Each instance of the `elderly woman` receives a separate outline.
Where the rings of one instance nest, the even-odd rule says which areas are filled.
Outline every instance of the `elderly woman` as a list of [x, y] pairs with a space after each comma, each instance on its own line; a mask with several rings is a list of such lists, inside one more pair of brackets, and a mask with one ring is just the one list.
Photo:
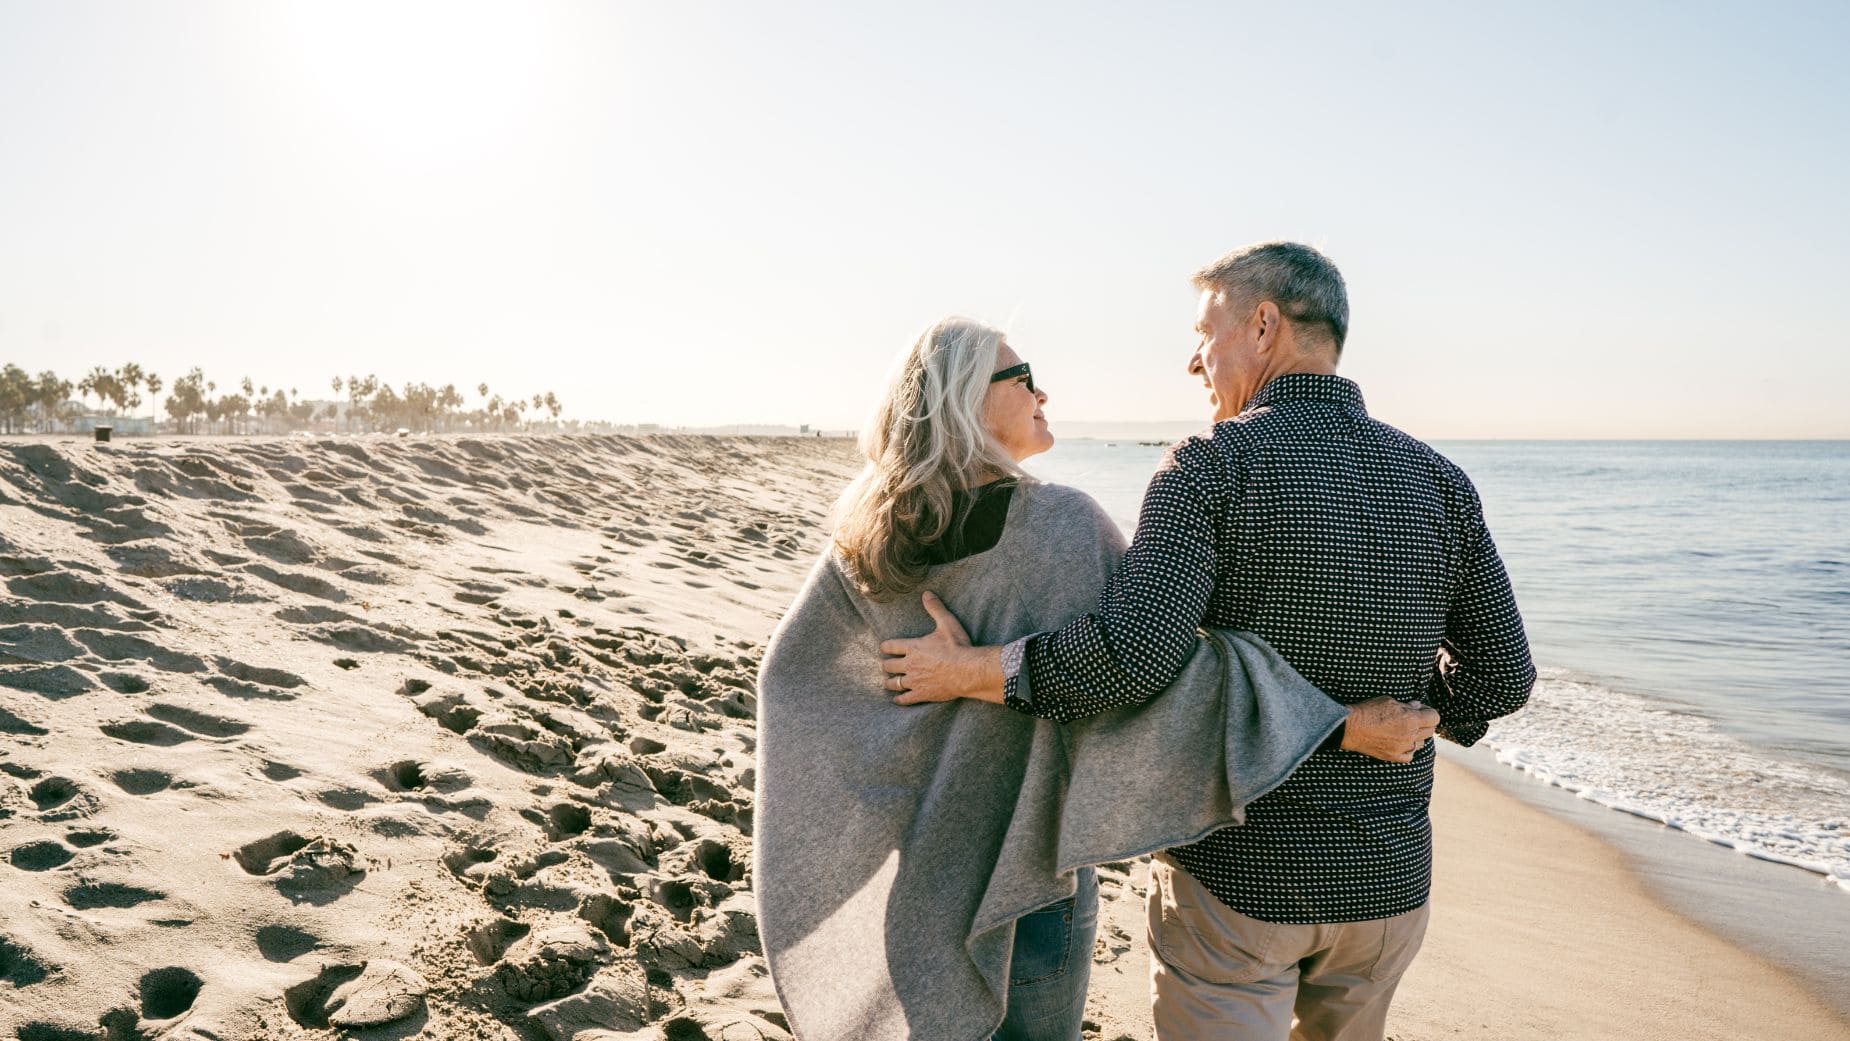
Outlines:
[[[1174, 845], [1239, 819], [1240, 807], [1284, 778], [1347, 715], [1262, 645], [1221, 639], [1151, 704], [1063, 726], [994, 705], [964, 700], [901, 709], [882, 687], [881, 640], [933, 629], [920, 593], [944, 594], [979, 643], [1057, 627], [1093, 605], [1125, 547], [1121, 534], [1090, 496], [1026, 477], [1018, 464], [1054, 444], [1042, 408], [1048, 397], [1000, 331], [969, 319], [948, 318], [929, 328], [907, 352], [862, 441], [867, 469], [843, 496], [832, 547], [817, 564], [770, 643], [760, 677], [755, 879], [765, 951], [793, 1033], [805, 1041], [915, 1037], [935, 1041], [1075, 1041], [1080, 1035], [1097, 915], [1095, 865]], [[1141, 791], [1133, 770], [1171, 755], [1185, 765], [1164, 771], [1185, 793]]]

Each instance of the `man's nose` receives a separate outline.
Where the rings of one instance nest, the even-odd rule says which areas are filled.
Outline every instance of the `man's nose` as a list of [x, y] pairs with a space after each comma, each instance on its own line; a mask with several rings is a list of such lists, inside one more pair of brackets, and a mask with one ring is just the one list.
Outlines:
[[1198, 375], [1202, 374], [1201, 354], [1198, 348], [1191, 352], [1187, 367], [1187, 372], [1191, 375]]

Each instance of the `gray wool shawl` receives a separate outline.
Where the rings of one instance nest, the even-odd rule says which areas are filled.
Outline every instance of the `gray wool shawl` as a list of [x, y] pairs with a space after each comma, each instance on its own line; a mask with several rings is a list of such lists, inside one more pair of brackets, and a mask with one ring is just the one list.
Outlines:
[[[897, 707], [882, 686], [880, 641], [929, 632], [934, 626], [915, 595], [883, 603], [861, 595], [832, 551], [817, 563], [772, 638], [760, 674], [754, 855], [760, 938], [792, 1032], [804, 1041], [983, 1041], [1003, 1019], [1016, 919], [1075, 892], [1075, 870], [1190, 842], [1241, 820], [1244, 805], [1282, 782], [1346, 716], [1346, 710], [1304, 679], [1259, 638], [1242, 632], [1207, 631], [1174, 685], [1150, 701], [1062, 725], [975, 700]], [[927, 580], [981, 645], [1062, 626], [1092, 608], [1124, 549], [1122, 534], [1092, 498], [1069, 487], [1025, 482], [1012, 497], [1002, 538], [992, 550], [933, 568]]]

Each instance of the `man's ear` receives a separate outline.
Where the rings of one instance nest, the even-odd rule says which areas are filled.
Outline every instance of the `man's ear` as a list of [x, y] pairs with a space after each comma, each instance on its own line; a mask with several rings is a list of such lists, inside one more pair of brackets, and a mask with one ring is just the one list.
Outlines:
[[1255, 352], [1265, 353], [1275, 344], [1281, 332], [1281, 317], [1277, 304], [1268, 300], [1260, 303], [1255, 309], [1252, 320], [1255, 324], [1257, 332]]

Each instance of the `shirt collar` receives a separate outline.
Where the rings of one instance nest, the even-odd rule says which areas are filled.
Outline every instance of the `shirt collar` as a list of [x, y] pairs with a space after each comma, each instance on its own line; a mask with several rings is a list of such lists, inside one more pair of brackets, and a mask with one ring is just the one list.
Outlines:
[[1365, 414], [1366, 409], [1362, 394], [1357, 384], [1340, 376], [1309, 373], [1290, 373], [1275, 378], [1267, 383], [1247, 402], [1242, 412], [1292, 401], [1318, 401], [1327, 402]]

